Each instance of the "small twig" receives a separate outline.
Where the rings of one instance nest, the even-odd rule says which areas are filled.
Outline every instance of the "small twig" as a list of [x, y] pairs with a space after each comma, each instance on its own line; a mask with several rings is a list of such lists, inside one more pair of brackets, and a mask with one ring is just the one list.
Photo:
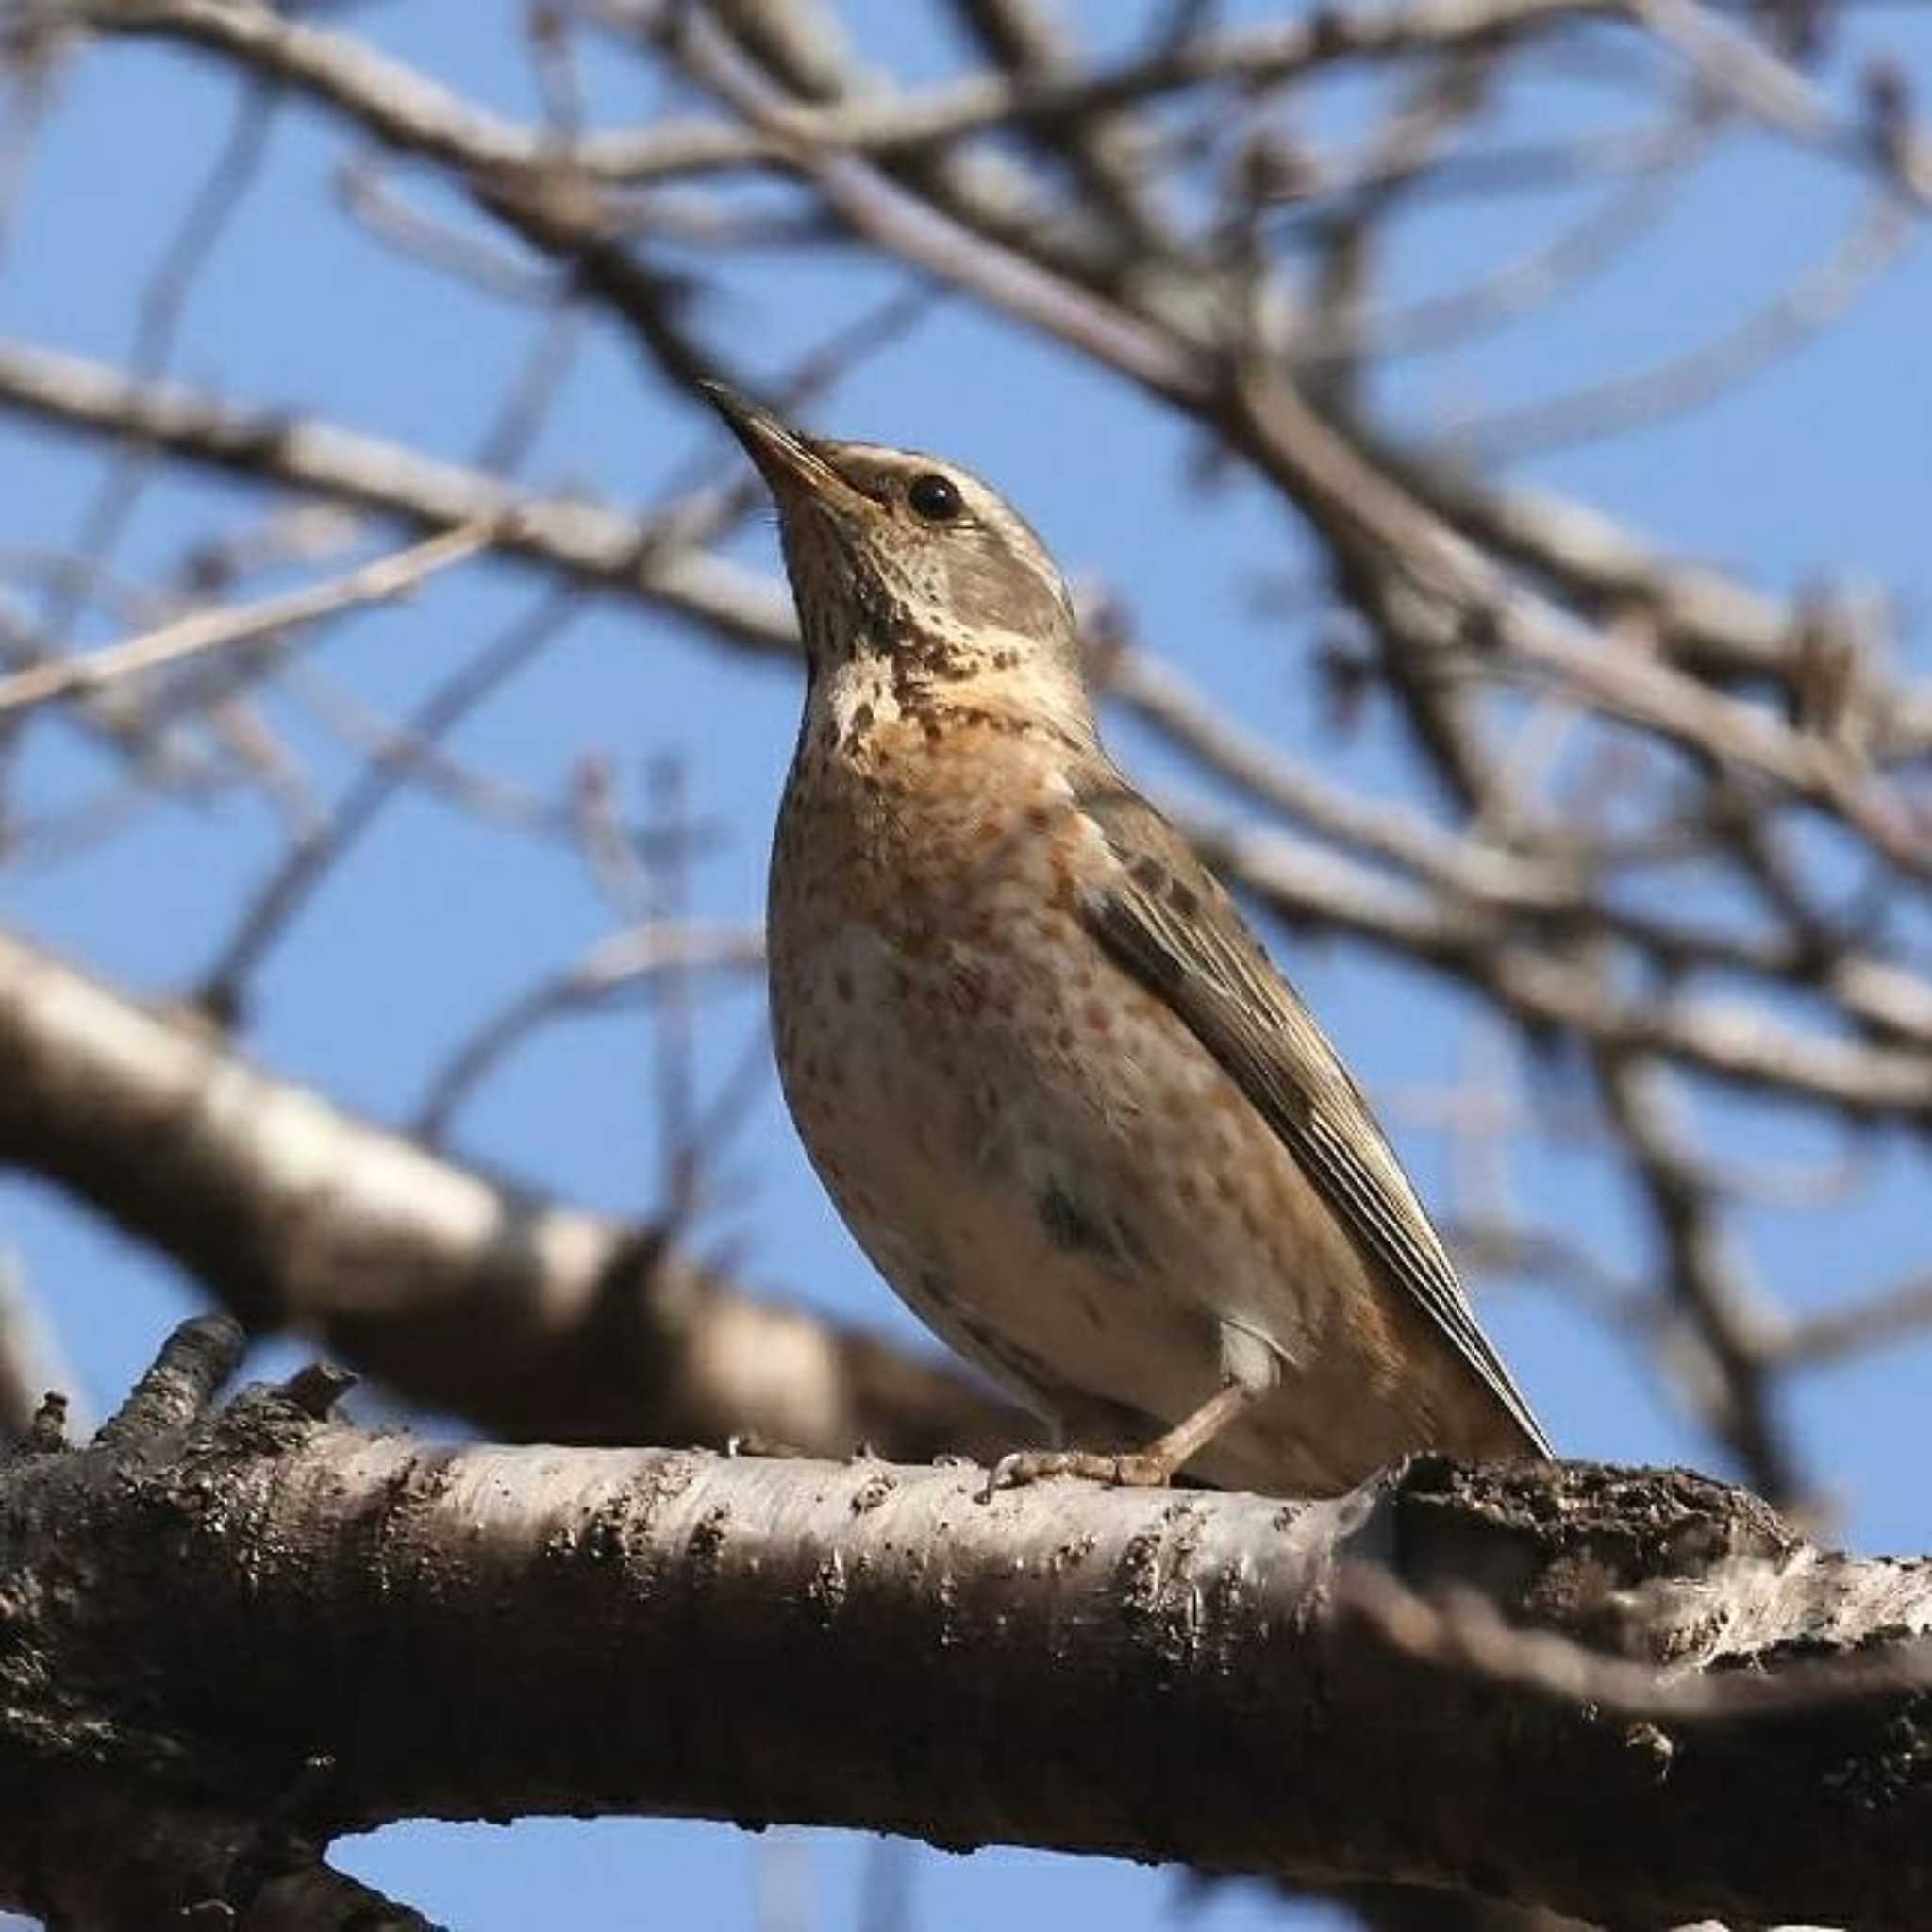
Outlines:
[[1890, 150], [1869, 138], [1869, 131], [1841, 123], [1817, 90], [1794, 65], [1779, 58], [1757, 37], [1694, 0], [1627, 0], [1632, 12], [1680, 56], [1714, 92], [1790, 139], [1880, 177], [1894, 192], [1913, 201], [1922, 211], [1932, 207], [1932, 168], [1915, 142], [1907, 140]]
[[787, 117], [787, 102], [774, 86], [702, 20], [692, 19], [675, 39], [675, 53], [692, 77], [775, 142], [789, 161], [856, 231], [884, 251], [956, 284], [1163, 395], [1199, 405], [1207, 399], [1208, 376], [1189, 344], [1011, 247], [991, 241], [901, 189], [839, 143], [802, 133]]
[[[699, 1210], [703, 1189], [695, 1133], [696, 1045], [693, 981], [684, 962], [674, 954], [667, 955], [653, 1005], [658, 1135], [661, 1139], [662, 1214], [674, 1238], [688, 1228]], [[678, 929], [688, 924], [690, 903], [689, 869], [676, 835], [686, 823], [686, 774], [675, 753], [652, 758], [647, 774], [651, 821], [671, 838], [647, 863], [645, 884], [654, 920]]]
[[1818, 1366], [1841, 1360], [1923, 1332], [1932, 1324], [1932, 1274], [1919, 1273], [1847, 1307], [1832, 1308], [1793, 1322], [1787, 1333], [1766, 1344], [1765, 1354], [1779, 1366]]
[[1827, 255], [1771, 301], [1717, 338], [1645, 370], [1452, 427], [1435, 441], [1487, 464], [1513, 460], [1620, 434], [1703, 406], [1809, 341], [1837, 318], [1898, 258], [1909, 233], [1904, 207], [1896, 196], [1887, 192]]
[[685, 835], [681, 826], [667, 826], [654, 818], [642, 841], [634, 840], [620, 813], [616, 777], [608, 758], [588, 755], [579, 762], [572, 787], [572, 843], [582, 853], [595, 883], [611, 910], [627, 926], [645, 924], [659, 911], [650, 887], [650, 860], [643, 855], [662, 840], [678, 841]]
[[[552, 797], [459, 759], [404, 723], [393, 721], [308, 662], [291, 662], [277, 669], [277, 685], [342, 744], [372, 763], [404, 768], [408, 775], [456, 808], [488, 824], [578, 849], [582, 840], [577, 808], [566, 797]], [[724, 827], [715, 819], [692, 829], [691, 836], [698, 849], [709, 849], [724, 841]], [[653, 835], [648, 827], [630, 824], [622, 827], [625, 837], [648, 844]]]
[[584, 334], [585, 316], [578, 303], [565, 296], [555, 301], [477, 448], [475, 460], [480, 468], [508, 478], [523, 465], [558, 399], [575, 364]]
[[562, 493], [510, 495], [497, 477], [314, 418], [232, 408], [173, 385], [132, 382], [125, 370], [0, 339], [0, 408], [103, 438], [148, 441], [173, 456], [435, 532], [481, 518], [501, 518], [500, 550], [569, 579], [651, 600], [708, 627], [714, 639], [762, 657], [793, 658], [797, 646], [790, 598], [766, 578], [716, 555], [663, 542], [653, 521]]
[[0, 1247], [0, 1441], [27, 1437], [47, 1402], [58, 1402], [62, 1422], [68, 1418], [75, 1379], [42, 1311], [28, 1291], [17, 1256]]
[[1701, 1153], [1676, 1087], [1666, 1071], [1640, 1056], [1598, 1048], [1592, 1057], [1601, 1098], [1654, 1214], [1662, 1250], [1668, 1298], [1685, 1320], [1668, 1338], [1692, 1353], [1680, 1363], [1714, 1436], [1726, 1444], [1760, 1492], [1784, 1507], [1798, 1505], [1813, 1487], [1790, 1435], [1763, 1346], [1777, 1322], [1720, 1202], [1704, 1178]]
[[247, 1341], [240, 1323], [225, 1312], [193, 1317], [178, 1325], [115, 1413], [102, 1426], [94, 1439], [97, 1446], [142, 1444], [192, 1424], [208, 1410], [220, 1390], [239, 1367]]
[[681, 928], [654, 924], [635, 931], [615, 934], [594, 945], [576, 966], [518, 997], [463, 1041], [430, 1083], [411, 1129], [433, 1147], [444, 1140], [454, 1112], [485, 1075], [527, 1035], [551, 1019], [605, 1002], [620, 993], [651, 987], [667, 973], [753, 973], [761, 969], [764, 957], [762, 938], [755, 929], [693, 925]]
[[0, 717], [27, 711], [64, 696], [95, 692], [113, 683], [345, 610], [385, 602], [405, 594], [437, 572], [476, 554], [501, 534], [498, 519], [461, 525], [322, 585], [247, 605], [195, 613], [95, 653], [34, 667], [0, 681]]
[[384, 157], [358, 157], [340, 170], [334, 185], [343, 209], [372, 239], [411, 259], [497, 298], [523, 306], [549, 308], [568, 275], [556, 270], [536, 268], [489, 241], [416, 208], [390, 185]]
[[[1683, 176], [1710, 144], [1712, 125], [1693, 109], [1672, 120], [1613, 194], [1555, 237], [1487, 272], [1465, 288], [1348, 319], [1338, 343], [1321, 339], [1296, 341], [1298, 365], [1338, 353], [1367, 357], [1407, 356], [1438, 350], [1504, 325], [1577, 288], [1586, 278], [1603, 274], [1637, 242], [1655, 231]], [[1417, 176], [1406, 186], [1406, 201], [1423, 194], [1441, 165]]]
[[[142, 291], [129, 360], [131, 371], [142, 379], [154, 379], [169, 368], [191, 291], [261, 170], [281, 93], [273, 78], [253, 73], [242, 81], [228, 136], [190, 202]], [[153, 450], [132, 441], [118, 453], [84, 514], [74, 549], [91, 563], [107, 564], [134, 510], [153, 468]], [[55, 644], [63, 641], [82, 600], [82, 580], [77, 577], [55, 583], [42, 615], [42, 628]]]
[[248, 902], [211, 970], [203, 978], [197, 999], [205, 1009], [225, 1019], [241, 1011], [247, 981], [326, 874], [436, 746], [478, 704], [553, 641], [581, 605], [568, 590], [550, 590], [522, 617], [438, 684], [410, 718], [407, 730], [375, 751], [327, 821], [313, 836], [297, 843]]

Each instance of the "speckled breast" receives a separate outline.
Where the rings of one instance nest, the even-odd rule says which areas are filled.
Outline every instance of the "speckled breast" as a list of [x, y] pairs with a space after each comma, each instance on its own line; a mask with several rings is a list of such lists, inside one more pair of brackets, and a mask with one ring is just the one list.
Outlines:
[[1018, 731], [972, 723], [870, 745], [865, 766], [803, 749], [780, 819], [771, 892], [771, 978], [777, 1054], [787, 1099], [812, 1161], [854, 1235], [892, 1286], [944, 1339], [1089, 1447], [1136, 1445], [1190, 1412], [1219, 1386], [1226, 1328], [1253, 1338], [1280, 1359], [1284, 1397], [1253, 1410], [1202, 1458], [1203, 1473], [1256, 1486], [1335, 1488], [1440, 1429], [1422, 1388], [1394, 1386], [1403, 1353], [1385, 1331], [1357, 1252], [1261, 1117], [1171, 1011], [1107, 958], [1082, 922], [1080, 883], [1113, 860], [1075, 800], [1063, 749]]

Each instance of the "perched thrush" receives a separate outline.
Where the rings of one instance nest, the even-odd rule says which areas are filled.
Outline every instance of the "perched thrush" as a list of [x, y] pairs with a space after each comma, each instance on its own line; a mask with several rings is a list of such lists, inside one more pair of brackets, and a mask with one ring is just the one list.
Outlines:
[[1219, 1484], [1286, 1494], [1336, 1493], [1406, 1452], [1429, 1447], [1474, 1459], [1553, 1453], [1527, 1405], [1480, 1328], [1445, 1250], [1362, 1095], [1316, 1024], [1186, 842], [1129, 785], [1101, 747], [1065, 581], [1032, 528], [984, 484], [958, 467], [913, 452], [811, 439], [728, 391], [710, 393], [774, 494], [808, 671], [804, 717], [774, 839], [769, 913], [771, 999], [784, 1092], [811, 1160], [858, 1243], [916, 1313], [1050, 1422], [1062, 1447], [1008, 1458], [1009, 1480], [1065, 1471], [1158, 1484], [1183, 1468]]

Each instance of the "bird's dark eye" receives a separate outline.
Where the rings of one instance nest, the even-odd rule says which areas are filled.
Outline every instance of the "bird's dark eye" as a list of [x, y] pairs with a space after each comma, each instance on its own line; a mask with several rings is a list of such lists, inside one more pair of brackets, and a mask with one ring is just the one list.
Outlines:
[[915, 477], [908, 489], [907, 500], [914, 512], [926, 521], [937, 523], [948, 522], [959, 515], [964, 507], [959, 491], [950, 479], [938, 472], [926, 472]]

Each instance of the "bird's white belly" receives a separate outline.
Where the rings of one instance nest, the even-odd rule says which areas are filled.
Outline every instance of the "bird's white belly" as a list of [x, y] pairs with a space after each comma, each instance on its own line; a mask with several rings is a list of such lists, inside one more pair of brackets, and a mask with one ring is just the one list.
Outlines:
[[[1111, 1407], [1125, 1436], [1174, 1423], [1213, 1393], [1223, 1374], [1222, 1315], [1245, 1304], [1264, 1312], [1270, 1340], [1292, 1343], [1274, 1261], [1230, 1220], [1204, 1209], [1212, 1160], [1240, 1158], [1232, 1135], [1187, 1154], [1201, 1172], [1179, 1191], [1145, 1171], [1152, 1091], [1139, 1091], [1131, 1034], [1104, 1072], [1078, 1052], [1051, 1053], [1049, 1013], [949, 1012], [927, 980], [949, 970], [946, 959], [912, 974], [875, 933], [857, 924], [820, 933], [774, 981], [780, 1062], [788, 1099], [810, 1157], [855, 1237], [899, 1293], [941, 1337], [1047, 1415], [1088, 1436]], [[1138, 1060], [1151, 1082], [1158, 1042], [1142, 1042]], [[1006, 972], [1019, 965], [1008, 949], [996, 963]]]

